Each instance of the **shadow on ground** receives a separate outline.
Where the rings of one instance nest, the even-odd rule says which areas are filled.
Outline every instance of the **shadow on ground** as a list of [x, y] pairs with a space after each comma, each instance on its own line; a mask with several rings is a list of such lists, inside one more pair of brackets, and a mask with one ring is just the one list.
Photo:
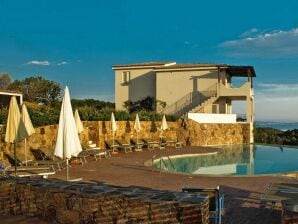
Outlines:
[[280, 208], [271, 209], [271, 204], [260, 201], [261, 193], [257, 192], [244, 190], [242, 189], [234, 188], [227, 186], [221, 186], [221, 191], [225, 196], [225, 206], [223, 220], [223, 224], [268, 224], [281, 224], [281, 212]]

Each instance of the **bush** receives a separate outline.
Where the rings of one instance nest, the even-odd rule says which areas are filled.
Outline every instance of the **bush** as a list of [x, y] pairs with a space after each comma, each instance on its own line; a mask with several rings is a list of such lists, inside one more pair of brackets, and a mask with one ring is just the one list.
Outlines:
[[[128, 121], [126, 120], [134, 121], [137, 113], [130, 113], [126, 111], [116, 111], [116, 113], [112, 107], [103, 107], [99, 109], [90, 105], [84, 105], [80, 107], [76, 104], [82, 121], [109, 121], [111, 118], [111, 113], [114, 112], [116, 121], [121, 121]], [[39, 105], [34, 103], [30, 103], [26, 102], [27, 108], [34, 127], [37, 127], [47, 125], [58, 124], [59, 120], [60, 112], [61, 102], [56, 104], [52, 106], [44, 105]], [[143, 110], [139, 112], [139, 117], [141, 121], [161, 121], [163, 115], [155, 113], [155, 112]], [[7, 114], [8, 116], [8, 110], [4, 108], [4, 109], [0, 110], [0, 124], [6, 124]], [[166, 115], [167, 121], [176, 121], [179, 117], [172, 115]]]
[[0, 109], [0, 124], [6, 124], [7, 123], [8, 111], [6, 108], [2, 108], [4, 109]]

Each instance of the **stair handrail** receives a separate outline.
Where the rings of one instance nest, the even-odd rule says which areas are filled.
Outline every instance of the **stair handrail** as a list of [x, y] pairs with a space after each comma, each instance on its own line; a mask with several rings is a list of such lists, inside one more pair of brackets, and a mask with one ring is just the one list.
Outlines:
[[165, 108], [164, 112], [168, 114], [173, 114], [180, 110], [186, 106], [192, 103], [193, 93], [194, 92], [190, 92], [188, 93], [184, 96], [179, 99], [175, 102], [173, 103], [169, 106]]
[[169, 106], [165, 108], [164, 112], [168, 114], [174, 114], [186, 107], [192, 104], [200, 104], [204, 101], [214, 96], [217, 96], [217, 83], [215, 83], [203, 91], [197, 93], [195, 92], [191, 92], [182, 97], [178, 100]]
[[152, 168], [153, 170], [154, 160], [155, 160], [159, 158], [159, 169], [160, 173], [162, 171], [162, 167], [161, 164], [163, 163], [166, 168], [168, 166], [167, 163], [165, 163], [164, 159], [167, 159], [171, 165], [174, 171], [175, 169], [175, 168], [174, 164], [170, 158], [169, 156], [162, 156], [158, 154], [156, 154], [152, 156], [152, 163], [151, 161]]

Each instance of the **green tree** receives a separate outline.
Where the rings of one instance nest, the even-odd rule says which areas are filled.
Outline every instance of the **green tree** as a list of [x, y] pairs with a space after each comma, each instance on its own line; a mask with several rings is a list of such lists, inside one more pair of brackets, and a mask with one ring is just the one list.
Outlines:
[[140, 100], [133, 102], [129, 100], [124, 102], [124, 106], [130, 113], [134, 113], [142, 111], [153, 112], [151, 111], [156, 111], [156, 107], [160, 106], [163, 110], [165, 108], [166, 104], [165, 102], [158, 100], [157, 100], [153, 97], [148, 96]]
[[12, 79], [10, 75], [6, 73], [2, 73], [4, 74], [0, 74], [0, 89], [7, 89], [10, 84], [12, 83]]
[[49, 80], [46, 79], [42, 77], [30, 77], [23, 80], [16, 80], [9, 85], [8, 89], [22, 92], [24, 95], [24, 99], [25, 101], [42, 103], [47, 104], [53, 103], [53, 102], [57, 101], [60, 97], [61, 88], [59, 83]]

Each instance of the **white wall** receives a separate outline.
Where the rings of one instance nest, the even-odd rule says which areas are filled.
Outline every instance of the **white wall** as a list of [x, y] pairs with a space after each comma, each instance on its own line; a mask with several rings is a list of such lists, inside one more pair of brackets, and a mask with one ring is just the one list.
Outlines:
[[236, 114], [216, 114], [198, 113], [188, 113], [188, 118], [193, 120], [199, 123], [236, 123]]

